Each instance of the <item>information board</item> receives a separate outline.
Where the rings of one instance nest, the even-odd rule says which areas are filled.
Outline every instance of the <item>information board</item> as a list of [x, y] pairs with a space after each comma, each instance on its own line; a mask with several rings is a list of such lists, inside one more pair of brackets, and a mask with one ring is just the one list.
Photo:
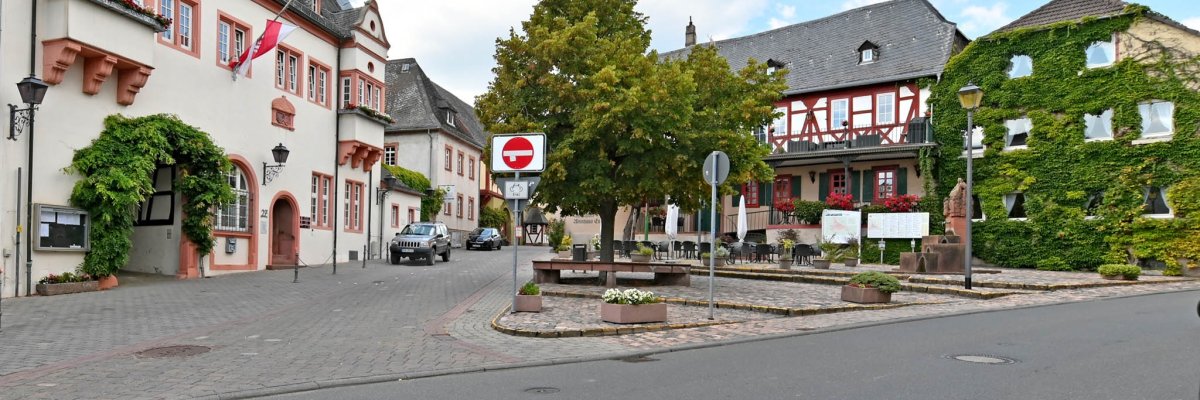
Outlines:
[[861, 213], [858, 211], [836, 210], [825, 209], [823, 213], [821, 221], [822, 237], [821, 241], [833, 243], [844, 244], [851, 238], [859, 238], [861, 234]]
[[882, 239], [917, 239], [929, 235], [929, 213], [873, 213], [868, 215], [868, 237]]

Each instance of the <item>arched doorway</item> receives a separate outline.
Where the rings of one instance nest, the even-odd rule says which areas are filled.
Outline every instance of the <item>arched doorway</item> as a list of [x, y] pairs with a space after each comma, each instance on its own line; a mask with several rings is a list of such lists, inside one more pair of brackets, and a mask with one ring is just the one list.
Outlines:
[[299, 247], [299, 228], [298, 207], [290, 195], [282, 195], [276, 197], [271, 206], [269, 226], [270, 230], [270, 266], [294, 266], [298, 264], [297, 255]]

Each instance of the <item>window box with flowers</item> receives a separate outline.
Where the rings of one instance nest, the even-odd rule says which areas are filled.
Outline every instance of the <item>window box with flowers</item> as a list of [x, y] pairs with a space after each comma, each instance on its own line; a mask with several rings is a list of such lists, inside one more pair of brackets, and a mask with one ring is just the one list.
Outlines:
[[602, 296], [604, 301], [601, 305], [600, 311], [602, 321], [623, 324], [637, 323], [664, 322], [667, 318], [667, 307], [660, 297], [649, 291], [643, 291], [636, 289], [621, 290], [617, 289], [608, 289]]
[[89, 275], [85, 273], [76, 273], [66, 272], [60, 275], [56, 274], [51, 274], [41, 279], [35, 287], [37, 293], [42, 296], [48, 296], [75, 293], [95, 291], [99, 290], [99, 282], [95, 280]]
[[378, 111], [366, 106], [351, 104], [337, 112], [340, 114], [356, 114], [367, 118], [386, 126], [390, 125], [396, 122], [394, 118], [384, 113]]
[[172, 20], [157, 13], [152, 8], [140, 6], [132, 0], [90, 0], [91, 2], [115, 12], [126, 16], [136, 21], [153, 29], [156, 33], [165, 31], [170, 25]]

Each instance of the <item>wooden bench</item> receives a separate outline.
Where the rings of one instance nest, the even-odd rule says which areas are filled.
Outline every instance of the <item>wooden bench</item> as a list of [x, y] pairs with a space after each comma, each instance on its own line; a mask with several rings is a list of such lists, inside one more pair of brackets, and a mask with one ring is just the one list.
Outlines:
[[561, 271], [566, 270], [608, 272], [605, 287], [616, 287], [616, 272], [645, 272], [654, 274], [654, 284], [661, 285], [690, 286], [690, 265], [662, 263], [604, 262], [571, 261], [562, 260], [553, 260], [549, 261], [533, 261], [534, 281], [538, 283], [559, 283]]

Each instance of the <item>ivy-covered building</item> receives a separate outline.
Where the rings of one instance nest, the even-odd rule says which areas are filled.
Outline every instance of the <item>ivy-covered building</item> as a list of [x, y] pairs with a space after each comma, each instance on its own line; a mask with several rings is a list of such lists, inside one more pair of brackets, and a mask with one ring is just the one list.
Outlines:
[[984, 91], [982, 104], [975, 114], [970, 146], [974, 157], [974, 253], [985, 262], [1003, 266], [1051, 269], [1090, 269], [1102, 264], [1133, 262], [1164, 269], [1170, 274], [1193, 270], [1200, 257], [1200, 216], [1192, 212], [1200, 202], [1200, 33], [1142, 6], [1114, 0], [1054, 0], [996, 31], [974, 41], [950, 61], [932, 95], [936, 139], [943, 145], [937, 159], [937, 194], [944, 199], [959, 178], [965, 178], [965, 145], [966, 113], [955, 98], [958, 90], [972, 82]]

